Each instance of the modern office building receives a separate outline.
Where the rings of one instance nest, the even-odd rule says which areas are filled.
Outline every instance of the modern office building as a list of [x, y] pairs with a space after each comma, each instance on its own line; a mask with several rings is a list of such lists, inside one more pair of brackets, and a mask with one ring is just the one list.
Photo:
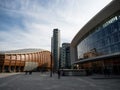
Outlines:
[[16, 72], [29, 71], [34, 70], [39, 71], [45, 69], [43, 70], [47, 69], [46, 70], [50, 69], [50, 59], [51, 59], [50, 57], [51, 53], [49, 51], [41, 49], [19, 49], [19, 50], [3, 51], [0, 52], [0, 72]]
[[53, 34], [52, 41], [53, 39], [52, 44], [53, 42], [52, 47], [53, 51], [52, 49], [53, 55], [53, 63], [54, 63], [53, 67], [53, 71], [54, 71], [58, 70], [59, 66], [60, 52], [60, 30], [56, 29], [53, 30]]
[[111, 73], [116, 74], [120, 74], [120, 0], [114, 0], [104, 8], [89, 21], [77, 34], [73, 39], [71, 43], [71, 56], [72, 64], [77, 66], [80, 68], [88, 69], [92, 69], [95, 73], [103, 73], [104, 68], [109, 68], [111, 72]]
[[64, 43], [62, 44], [61, 55], [61, 68], [66, 68], [67, 69], [71, 67], [70, 54], [70, 43]]

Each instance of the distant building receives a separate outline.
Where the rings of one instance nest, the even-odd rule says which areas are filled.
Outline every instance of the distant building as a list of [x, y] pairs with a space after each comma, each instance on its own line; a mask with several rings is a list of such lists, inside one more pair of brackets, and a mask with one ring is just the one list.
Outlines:
[[70, 43], [64, 43], [62, 44], [61, 57], [61, 68], [70, 68], [71, 66], [70, 53]]
[[49, 51], [41, 49], [20, 49], [18, 50], [4, 51], [0, 51], [0, 72], [19, 72], [26, 71], [30, 71], [34, 70], [37, 71], [48, 69], [50, 68], [50, 55], [51, 53]]
[[53, 31], [52, 44], [53, 42], [52, 46], [53, 56], [53, 62], [54, 60], [53, 64], [54, 62], [53, 69], [54, 71], [58, 70], [59, 65], [60, 53], [60, 30], [56, 29], [53, 30]]

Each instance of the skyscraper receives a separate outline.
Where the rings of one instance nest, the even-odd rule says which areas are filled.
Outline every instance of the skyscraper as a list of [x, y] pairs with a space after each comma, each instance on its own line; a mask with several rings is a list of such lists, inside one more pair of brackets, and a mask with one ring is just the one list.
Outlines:
[[58, 70], [59, 66], [60, 52], [60, 30], [56, 29], [54, 29], [53, 32], [53, 36], [52, 41], [53, 39], [52, 44], [53, 42], [52, 47], [53, 51], [52, 49], [53, 53], [52, 51], [53, 55], [53, 59], [54, 63], [53, 69], [54, 71]]

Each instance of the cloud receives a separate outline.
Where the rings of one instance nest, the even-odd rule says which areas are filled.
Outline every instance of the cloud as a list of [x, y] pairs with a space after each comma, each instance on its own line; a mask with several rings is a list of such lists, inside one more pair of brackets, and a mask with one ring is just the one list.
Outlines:
[[[2, 24], [0, 24], [0, 50], [4, 49], [17, 48], [40, 48], [50, 50], [51, 46], [51, 39], [52, 33], [54, 28], [57, 28], [61, 30], [61, 43], [65, 42], [69, 42], [70, 43], [73, 38], [80, 29], [81, 28], [98, 12], [107, 4], [112, 0], [98, 0], [100, 1], [92, 0], [91, 1], [85, 0], [11, 0], [13, 1], [5, 0], [0, 0], [0, 11], [2, 12], [0, 15], [2, 15], [3, 13], [4, 19], [0, 18]], [[7, 17], [9, 17], [8, 21], [5, 21], [6, 16]]]

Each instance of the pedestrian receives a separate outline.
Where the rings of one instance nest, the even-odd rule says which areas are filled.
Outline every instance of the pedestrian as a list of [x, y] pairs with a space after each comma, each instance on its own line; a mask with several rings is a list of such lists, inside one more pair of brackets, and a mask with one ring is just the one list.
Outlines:
[[110, 75], [110, 71], [108, 67], [106, 66], [104, 69], [104, 73], [105, 77], [109, 77]]
[[32, 71], [29, 71], [30, 76], [32, 73]]
[[58, 79], [60, 79], [60, 70], [58, 70]]
[[27, 75], [28, 71], [25, 71], [25, 75]]

